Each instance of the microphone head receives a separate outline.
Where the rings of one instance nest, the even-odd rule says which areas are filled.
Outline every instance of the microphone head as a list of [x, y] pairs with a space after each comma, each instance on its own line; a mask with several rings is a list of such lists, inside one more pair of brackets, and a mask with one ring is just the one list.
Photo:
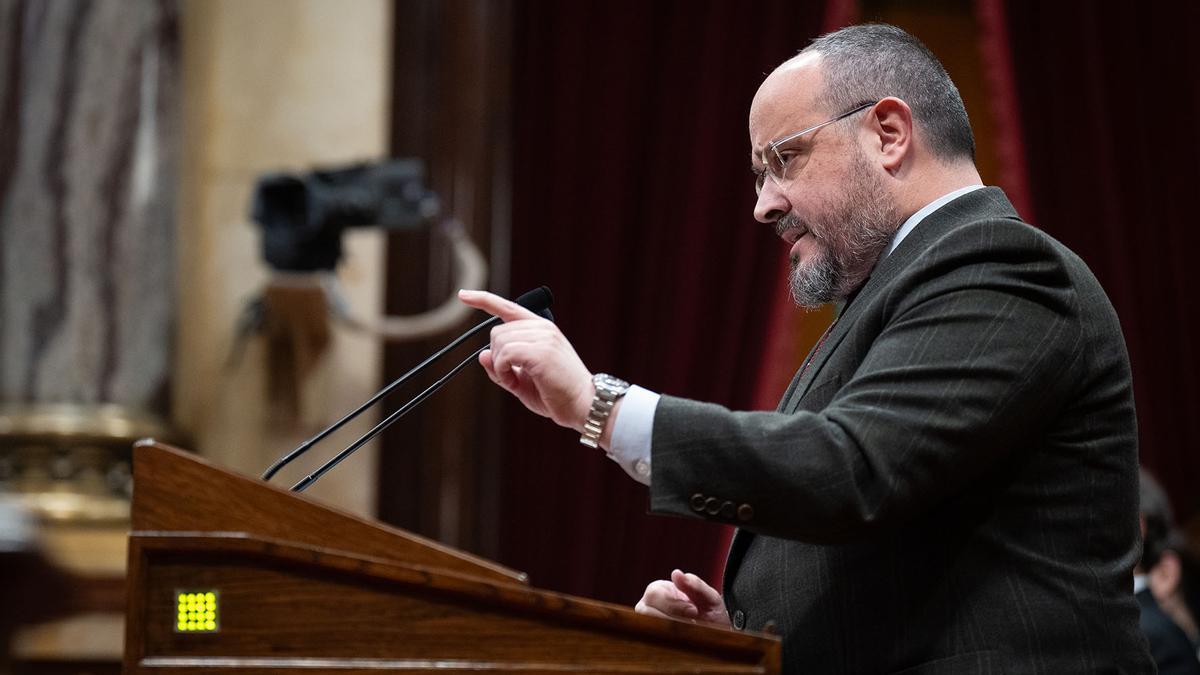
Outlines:
[[549, 316], [548, 308], [553, 304], [553, 297], [549, 288], [543, 285], [527, 292], [519, 296], [515, 301], [518, 304], [535, 313], [552, 320], [552, 315]]

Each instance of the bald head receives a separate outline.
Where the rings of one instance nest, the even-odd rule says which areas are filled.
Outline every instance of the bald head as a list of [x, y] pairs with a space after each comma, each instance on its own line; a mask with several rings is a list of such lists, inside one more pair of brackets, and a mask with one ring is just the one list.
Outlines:
[[824, 79], [820, 65], [821, 57], [819, 53], [798, 55], [776, 68], [761, 84], [751, 104], [749, 124], [752, 134], [764, 134], [764, 138], [751, 138], [754, 149], [759, 150], [780, 135], [817, 123], [816, 117], [824, 112]]

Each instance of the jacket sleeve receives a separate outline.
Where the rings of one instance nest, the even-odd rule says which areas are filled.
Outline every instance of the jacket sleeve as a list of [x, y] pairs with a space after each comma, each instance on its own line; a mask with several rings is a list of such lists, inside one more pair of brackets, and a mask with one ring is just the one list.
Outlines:
[[[819, 377], [823, 384], [807, 392], [800, 413], [734, 412], [719, 406], [667, 396], [660, 400], [653, 425], [651, 511], [726, 521], [762, 534], [812, 541], [834, 541], [905, 520], [964, 487], [1011, 452], [1018, 452], [1045, 430], [1070, 393], [1072, 368], [1084, 349], [1078, 300], [1062, 249], [1032, 228], [1013, 220], [994, 220], [962, 226], [931, 245], [887, 286], [875, 294], [848, 330], [861, 332], [853, 340], [866, 346], [860, 355], [842, 357], [845, 341], [831, 355]], [[816, 398], [829, 401], [814, 409]]]

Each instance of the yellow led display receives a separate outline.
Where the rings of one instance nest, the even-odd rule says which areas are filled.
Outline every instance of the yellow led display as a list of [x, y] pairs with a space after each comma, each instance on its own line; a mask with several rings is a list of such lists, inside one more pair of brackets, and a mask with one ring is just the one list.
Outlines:
[[175, 632], [200, 633], [210, 633], [218, 631], [218, 597], [216, 592], [212, 590], [176, 590], [176, 601], [177, 612], [175, 626]]

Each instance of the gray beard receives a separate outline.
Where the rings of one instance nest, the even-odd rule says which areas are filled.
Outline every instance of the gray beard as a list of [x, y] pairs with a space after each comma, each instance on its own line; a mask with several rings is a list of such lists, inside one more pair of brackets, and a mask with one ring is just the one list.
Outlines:
[[802, 308], [813, 310], [838, 299], [837, 289], [842, 275], [831, 257], [823, 251], [817, 258], [802, 265], [793, 260], [789, 280], [790, 293], [793, 301]]
[[[807, 261], [801, 262], [793, 259], [789, 281], [791, 296], [797, 305], [812, 310], [825, 304], [847, 298], [863, 284], [884, 250], [890, 243], [899, 224], [896, 207], [880, 181], [871, 175], [860, 154], [854, 166], [847, 187], [832, 205], [819, 215], [804, 223], [812, 237], [821, 244], [817, 253]], [[780, 222], [781, 230], [801, 222], [798, 218], [790, 215]]]

